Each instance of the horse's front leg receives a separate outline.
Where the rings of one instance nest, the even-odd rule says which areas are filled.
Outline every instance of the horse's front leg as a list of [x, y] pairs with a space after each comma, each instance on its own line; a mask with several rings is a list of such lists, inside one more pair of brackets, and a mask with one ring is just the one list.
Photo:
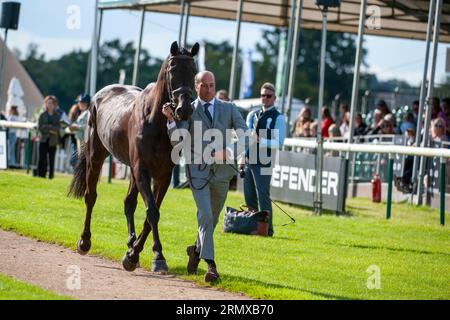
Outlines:
[[146, 208], [146, 219], [142, 233], [129, 250], [124, 258], [123, 263], [124, 268], [129, 271], [133, 271], [139, 261], [139, 253], [143, 250], [146, 239], [151, 231], [153, 231], [153, 241], [154, 239], [153, 247], [154, 257], [152, 261], [152, 271], [166, 273], [168, 270], [167, 264], [162, 252], [162, 245], [159, 237], [158, 226], [159, 218], [160, 216], [159, 209], [155, 201], [150, 185], [150, 174], [146, 168], [140, 168], [135, 176], [136, 185], [143, 198]]

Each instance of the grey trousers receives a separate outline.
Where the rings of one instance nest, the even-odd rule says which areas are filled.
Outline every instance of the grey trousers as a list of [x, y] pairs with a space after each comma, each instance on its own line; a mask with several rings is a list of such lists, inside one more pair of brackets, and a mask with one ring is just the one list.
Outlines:
[[271, 175], [261, 175], [261, 166], [255, 164], [251, 164], [246, 167], [245, 171], [244, 184], [244, 194], [247, 207], [254, 209], [258, 211], [266, 210], [270, 212], [269, 222], [269, 226], [268, 235], [272, 236], [274, 232], [273, 228], [272, 215], [272, 203], [270, 199], [270, 189]]
[[[219, 220], [220, 213], [222, 210], [227, 196], [230, 180], [222, 180], [218, 181], [213, 179], [203, 189], [197, 190], [191, 188], [197, 208], [198, 233], [196, 243], [196, 248], [199, 253], [201, 259], [207, 259], [214, 260], [214, 245], [213, 234], [216, 226]], [[195, 181], [200, 179], [192, 178], [193, 185], [196, 186], [203, 185], [205, 181]]]

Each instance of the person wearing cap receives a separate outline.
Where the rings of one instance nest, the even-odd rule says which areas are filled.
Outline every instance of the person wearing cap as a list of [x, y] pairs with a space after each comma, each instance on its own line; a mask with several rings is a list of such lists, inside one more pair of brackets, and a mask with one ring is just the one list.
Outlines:
[[80, 114], [74, 122], [70, 126], [70, 130], [75, 133], [75, 137], [77, 142], [77, 151], [80, 155], [82, 144], [84, 142], [85, 130], [87, 125], [89, 114], [90, 96], [87, 94], [82, 94], [78, 97], [77, 102], [80, 110]]

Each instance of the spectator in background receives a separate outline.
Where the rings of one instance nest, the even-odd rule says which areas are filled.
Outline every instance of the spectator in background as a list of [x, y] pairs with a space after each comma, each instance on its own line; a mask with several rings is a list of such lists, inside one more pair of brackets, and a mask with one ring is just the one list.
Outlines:
[[340, 132], [340, 135], [345, 138], [348, 138], [349, 134], [350, 113], [350, 112], [347, 111], [344, 115], [342, 119], [342, 122], [339, 128]]
[[[17, 129], [9, 128], [7, 135], [8, 145], [8, 152], [7, 156], [8, 166], [12, 167], [16, 167], [18, 166], [16, 158], [16, 154], [17, 134]], [[14, 105], [13, 104], [10, 108], [7, 120], [12, 122], [16, 122], [20, 121], [19, 113], [18, 110], [18, 106]]]
[[441, 112], [442, 111], [440, 105], [440, 99], [437, 97], [433, 97], [432, 100], [431, 118], [431, 120], [433, 120], [437, 118]]
[[431, 121], [431, 140], [434, 142], [438, 142], [449, 141], [448, 137], [446, 133], [446, 127], [445, 122], [441, 117], [440, 119], [439, 117]]
[[[75, 134], [70, 134], [71, 148], [73, 150], [70, 161], [70, 166], [75, 167], [78, 158], [77, 153], [77, 144]], [[69, 111], [68, 117], [70, 123], [69, 128], [70, 130], [70, 125], [71, 125], [76, 121], [79, 116], [81, 112], [78, 102], [74, 103], [76, 104], [73, 104]], [[76, 101], [78, 101], [80, 96], [78, 96]]]
[[302, 131], [302, 137], [307, 137], [305, 138], [312, 137], [312, 131], [311, 126], [312, 128], [312, 122], [306, 122], [303, 124]]
[[418, 115], [419, 113], [419, 102], [420, 101], [416, 100], [414, 102], [413, 100], [412, 107], [412, 111], [414, 119], [414, 122], [417, 126], [417, 121], [419, 117]]
[[379, 135], [380, 134], [386, 135], [389, 134], [395, 134], [394, 127], [391, 121], [385, 117], [381, 122]]
[[447, 136], [449, 136], [450, 138], [450, 98], [445, 98], [442, 100], [441, 107], [441, 111], [438, 116], [444, 120], [446, 124], [447, 132]]
[[304, 136], [303, 133], [304, 124], [312, 122], [312, 115], [311, 111], [309, 107], [306, 106], [301, 109], [294, 123], [292, 135], [294, 137], [300, 137]]
[[338, 127], [334, 122], [333, 124], [331, 124], [328, 130], [328, 138], [337, 138], [342, 137], [341, 133]]
[[317, 130], [318, 126], [317, 122], [313, 121], [315, 122], [313, 122], [310, 124], [311, 134], [312, 137], [316, 137], [317, 135]]
[[312, 116], [312, 112], [309, 106], [304, 106], [299, 113], [299, 114], [297, 118], [298, 119], [302, 118], [304, 122], [311, 122], [313, 121]]
[[344, 122], [346, 117], [346, 113], [349, 112], [349, 107], [347, 103], [341, 103], [339, 109], [339, 118], [336, 124], [340, 127]]
[[217, 90], [216, 97], [217, 99], [221, 99], [220, 100], [229, 102], [230, 100], [229, 96], [228, 91], [227, 91], [223, 89], [222, 89], [218, 91]]
[[379, 100], [376, 106], [376, 109], [380, 110], [382, 115], [382, 118], [386, 116], [387, 114], [391, 114], [391, 112], [389, 108], [384, 100]]
[[[328, 139], [331, 139], [331, 142], [340, 142], [339, 140], [337, 141], [333, 141], [333, 138], [337, 138], [341, 137], [341, 133], [339, 127], [334, 123], [330, 125], [328, 131]], [[328, 156], [337, 156], [339, 155], [339, 151], [328, 151], [323, 155]]]
[[328, 138], [329, 136], [329, 128], [334, 122], [331, 116], [331, 114], [329, 108], [325, 106], [325, 107], [322, 108], [322, 128], [321, 126], [322, 133], [322, 137], [324, 138]]
[[357, 113], [355, 117], [354, 126], [354, 135], [357, 136], [365, 135], [367, 130], [367, 126], [365, 122], [363, 120], [361, 113]]
[[382, 111], [378, 109], [375, 109], [373, 113], [373, 116], [372, 123], [368, 130], [367, 134], [371, 135], [375, 135], [379, 133], [381, 128], [380, 128], [383, 117]]
[[38, 130], [40, 138], [39, 147], [38, 176], [45, 178], [47, 173], [47, 167], [48, 165], [49, 179], [54, 178], [54, 166], [56, 150], [59, 138], [60, 122], [60, 114], [56, 112], [57, 104], [57, 100], [55, 96], [47, 96], [44, 100], [44, 109], [39, 116], [38, 123]]
[[394, 133], [394, 134], [398, 133], [398, 130], [397, 129], [395, 116], [391, 113], [386, 115], [385, 115], [383, 119], [387, 120], [387, 121], [391, 122]]
[[85, 132], [89, 115], [90, 96], [87, 94], [83, 94], [79, 96], [79, 97], [77, 102], [80, 110], [80, 114], [76, 120], [70, 126], [70, 130], [75, 133], [75, 136], [77, 144], [77, 153], [80, 154], [82, 146], [84, 142]]
[[[80, 114], [81, 113], [78, 102], [74, 104], [73, 104], [69, 111], [69, 115], [68, 116], [69, 120], [71, 123], [75, 122], [78, 117]], [[80, 98], [77, 98], [77, 102], [78, 100]]]
[[[413, 190], [412, 181], [411, 182], [412, 177], [414, 157], [410, 155], [405, 155], [403, 175], [398, 177], [399, 176], [394, 176], [394, 183], [398, 190], [407, 193], [412, 193]], [[407, 128], [404, 134], [406, 139], [406, 146], [414, 146], [415, 142], [415, 131], [411, 128]]]
[[406, 133], [407, 129], [412, 129], [415, 133], [416, 129], [416, 122], [413, 121], [415, 120], [414, 117], [413, 112], [409, 111], [404, 115], [404, 116], [403, 120], [399, 128], [399, 133], [404, 134]]
[[57, 103], [56, 113], [57, 112], [60, 116], [61, 127], [65, 128], [66, 127], [70, 124], [70, 121], [66, 112], [59, 106], [59, 103], [55, 96], [55, 98]]

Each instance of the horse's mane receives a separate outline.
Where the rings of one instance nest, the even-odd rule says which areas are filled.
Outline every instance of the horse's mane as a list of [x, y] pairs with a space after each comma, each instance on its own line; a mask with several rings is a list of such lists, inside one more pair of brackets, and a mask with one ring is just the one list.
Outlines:
[[152, 88], [151, 95], [152, 99], [150, 107], [151, 110], [154, 110], [158, 108], [163, 106], [161, 105], [169, 100], [169, 94], [167, 90], [167, 86], [165, 77], [165, 73], [167, 68], [168, 61], [170, 57], [170, 54], [164, 61], [159, 72], [155, 86]]

